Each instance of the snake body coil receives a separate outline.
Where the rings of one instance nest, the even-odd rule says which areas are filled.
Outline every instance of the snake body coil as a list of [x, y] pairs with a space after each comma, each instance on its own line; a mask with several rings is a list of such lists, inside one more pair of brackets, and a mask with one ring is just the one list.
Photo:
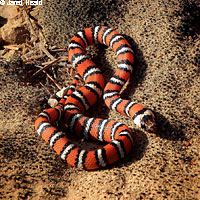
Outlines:
[[[73, 166], [84, 168], [88, 170], [93, 169], [97, 169], [113, 163], [121, 159], [131, 151], [134, 143], [131, 130], [124, 124], [112, 120], [96, 118], [89, 118], [84, 115], [85, 111], [89, 108], [103, 95], [106, 105], [112, 110], [119, 112], [124, 115], [133, 118], [135, 124], [149, 131], [155, 131], [155, 122], [153, 113], [146, 108], [134, 102], [120, 98], [119, 93], [126, 82], [130, 77], [134, 60], [133, 52], [129, 43], [116, 31], [104, 26], [96, 26], [98, 27], [88, 28], [78, 33], [73, 37], [69, 46], [69, 60], [76, 69], [77, 74], [74, 79], [73, 83], [67, 93], [65, 98], [61, 99], [57, 106], [46, 110], [40, 113], [35, 123], [35, 128], [38, 134], [41, 135], [44, 140], [49, 143], [61, 158], [69, 164]], [[104, 78], [100, 70], [86, 55], [85, 50], [87, 46], [98, 43], [104, 44], [112, 48], [117, 55], [118, 61], [118, 68], [105, 87]], [[52, 124], [61, 119], [63, 116], [65, 120], [72, 132], [79, 136], [108, 143], [103, 148], [92, 151], [83, 150], [78, 147], [69, 141], [65, 134], [52, 125]], [[76, 86], [80, 77], [85, 81], [84, 86], [78, 89], [75, 89]]]

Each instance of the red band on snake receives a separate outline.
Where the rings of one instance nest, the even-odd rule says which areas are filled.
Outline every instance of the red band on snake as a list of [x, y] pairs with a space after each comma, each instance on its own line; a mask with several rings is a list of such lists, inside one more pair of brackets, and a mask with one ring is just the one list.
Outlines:
[[[109, 109], [114, 110], [126, 116], [131, 117], [136, 125], [148, 131], [155, 131], [155, 120], [152, 111], [132, 101], [122, 99], [119, 94], [126, 81], [129, 80], [133, 68], [134, 58], [133, 51], [130, 44], [116, 31], [104, 26], [88, 28], [79, 32], [73, 37], [69, 46], [69, 59], [76, 71], [76, 75], [72, 84], [65, 97], [53, 108], [45, 110], [40, 114], [35, 123], [35, 128], [37, 132], [57, 153], [65, 161], [69, 164], [76, 167], [80, 167], [88, 170], [101, 168], [113, 163], [123, 158], [132, 150], [134, 142], [132, 132], [126, 125], [113, 120], [96, 118], [90, 118], [84, 115], [85, 111], [97, 102], [98, 99], [103, 95], [105, 102]], [[112, 48], [117, 55], [118, 61], [118, 68], [105, 87], [104, 78], [100, 70], [93, 61], [86, 56], [86, 47], [98, 43], [104, 44]], [[94, 140], [102, 141], [108, 143], [103, 148], [91, 151], [82, 150], [71, 142], [66, 136], [66, 134], [58, 130], [53, 124], [63, 118], [72, 132], [81, 137]], [[83, 86], [76, 90], [76, 85], [81, 77], [85, 83]]]

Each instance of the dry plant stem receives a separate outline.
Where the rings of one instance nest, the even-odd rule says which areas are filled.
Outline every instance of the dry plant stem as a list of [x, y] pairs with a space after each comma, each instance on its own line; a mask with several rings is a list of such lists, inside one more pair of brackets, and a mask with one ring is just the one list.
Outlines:
[[55, 57], [49, 53], [50, 52], [46, 49], [42, 43], [39, 44], [41, 45], [39, 45], [41, 50], [52, 60], [55, 60]]
[[61, 58], [60, 62], [61, 61], [65, 61], [65, 63], [68, 59], [68, 57], [67, 56], [63, 56], [59, 58]]
[[46, 41], [41, 29], [39, 29], [39, 35], [41, 39], [44, 43], [45, 45], [46, 43]]
[[[46, 49], [42, 43], [40, 43], [39, 46], [41, 51], [42, 51], [52, 60], [56, 59], [55, 58], [54, 56], [50, 54], [48, 50]], [[56, 77], [57, 79], [56, 74], [54, 68], [52, 68], [53, 74], [55, 79]]]
[[60, 60], [60, 58], [58, 58], [50, 62], [42, 68], [40, 69], [31, 76], [34, 77], [42, 72], [42, 71], [47, 69], [52, 66], [52, 65]]
[[28, 62], [32, 60], [36, 60], [44, 57], [46, 56], [43, 54], [39, 55], [35, 55], [30, 57], [29, 58], [24, 56], [24, 57], [26, 60], [26, 62]]
[[33, 42], [37, 41], [38, 37], [34, 30], [33, 26], [30, 19], [28, 15], [25, 6], [23, 9], [23, 15], [25, 19], [25, 20], [27, 23], [29, 27], [30, 31], [30, 32], [32, 39]]
[[53, 49], [50, 51], [55, 52], [66, 52], [68, 50], [65, 48], [59, 48], [61, 49], [57, 48], [59, 49]]
[[15, 50], [19, 50], [20, 46], [16, 45], [4, 45], [3, 47], [4, 49]]
[[44, 87], [44, 83], [43, 85], [41, 82], [39, 82], [42, 87], [46, 90], [49, 95], [51, 95], [51, 94], [47, 87], [45, 85]]
[[[67, 57], [59, 57], [59, 61], [62, 62], [62, 61], [66, 62], [67, 61]], [[50, 61], [42, 63], [42, 65], [47, 65], [51, 63], [53, 61]], [[69, 64], [68, 64], [67, 65], [68, 68], [68, 65], [72, 66]]]
[[[63, 89], [62, 88], [49, 74], [44, 70], [43, 70], [43, 74], [44, 72], [50, 80], [54, 83], [59, 90]], [[35, 66], [41, 69], [43, 69], [41, 66]], [[44, 87], [45, 87], [41, 82], [39, 83]]]
[[56, 82], [44, 69], [43, 71], [47, 76], [56, 86], [60, 91], [62, 88], [57, 82], [56, 84]]

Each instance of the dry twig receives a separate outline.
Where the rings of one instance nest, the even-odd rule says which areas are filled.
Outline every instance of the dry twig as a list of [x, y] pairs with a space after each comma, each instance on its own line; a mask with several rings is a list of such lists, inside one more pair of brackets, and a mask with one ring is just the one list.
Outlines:
[[34, 60], [35, 63], [35, 60], [45, 57], [45, 55], [43, 54], [39, 54], [41, 55], [34, 55], [30, 57], [28, 57], [25, 55], [22, 56], [22, 58], [26, 63], [30, 62]]
[[37, 41], [38, 37], [34, 30], [34, 29], [29, 16], [28, 16], [25, 6], [23, 10], [23, 15], [25, 19], [26, 22], [27, 20], [27, 24], [29, 27], [30, 33], [32, 38], [30, 39], [34, 42]]
[[15, 50], [19, 50], [20, 48], [20, 46], [18, 45], [4, 45], [3, 47], [4, 49]]
[[42, 68], [40, 69], [31, 76], [34, 77], [42, 72], [42, 71], [47, 69], [52, 66], [52, 65], [60, 60], [60, 56], [59, 58], [54, 59], [56, 60], [51, 61], [46, 65]]
[[54, 83], [59, 90], [63, 89], [62, 88], [49, 74], [44, 70], [43, 69], [43, 67], [39, 66], [35, 66], [37, 67], [43, 70], [43, 73], [45, 73], [50, 80]]
[[62, 88], [49, 74], [44, 70], [43, 71], [47, 76], [56, 86], [60, 91]]
[[49, 95], [51, 95], [51, 93], [45, 85], [41, 82], [39, 82], [42, 87], [46, 90]]
[[56, 48], [58, 49], [54, 48], [56, 49], [51, 49], [52, 52], [66, 52], [68, 50], [65, 48]]
[[50, 52], [46, 49], [42, 43], [39, 44], [41, 45], [39, 45], [41, 50], [52, 60], [55, 60], [55, 57], [49, 53]]

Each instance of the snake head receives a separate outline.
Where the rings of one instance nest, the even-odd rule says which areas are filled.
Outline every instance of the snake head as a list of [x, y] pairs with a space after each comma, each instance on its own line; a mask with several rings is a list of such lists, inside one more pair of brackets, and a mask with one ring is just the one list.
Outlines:
[[134, 123], [139, 127], [144, 129], [149, 132], [157, 132], [157, 129], [155, 121], [155, 117], [152, 111], [147, 109], [143, 109], [143, 112], [141, 112], [138, 114], [134, 116]]

